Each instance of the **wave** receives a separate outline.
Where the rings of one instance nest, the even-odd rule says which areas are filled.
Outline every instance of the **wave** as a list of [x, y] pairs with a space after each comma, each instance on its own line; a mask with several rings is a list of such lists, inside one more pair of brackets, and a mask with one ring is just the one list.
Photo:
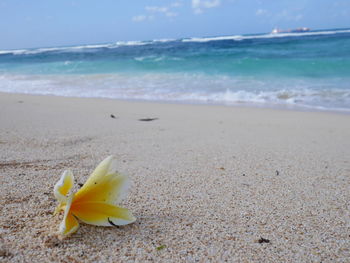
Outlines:
[[154, 55], [151, 55], [147, 56], [139, 56], [132, 58], [136, 61], [141, 62], [149, 62], [154, 63], [164, 61], [180, 61], [184, 60], [184, 59], [180, 57], [170, 56], [161, 55], [161, 56]]
[[154, 39], [156, 40], [144, 41], [118, 41], [114, 43], [101, 44], [81, 45], [75, 46], [55, 47], [28, 49], [5, 50], [0, 50], [0, 55], [9, 55], [7, 54], [16, 55], [25, 55], [38, 54], [48, 52], [71, 52], [91, 50], [107, 48], [105, 49], [111, 49], [126, 46], [140, 46], [153, 44], [160, 43], [165, 43], [174, 41], [178, 41], [175, 39]]
[[9, 50], [0, 50], [0, 55], [12, 54], [13, 55], [25, 55], [38, 54], [48, 52], [52, 52], [63, 51], [67, 52], [72, 51], [76, 51], [86, 49], [95, 49], [100, 48], [107, 47], [110, 45], [84, 45], [86, 46], [82, 46], [62, 47], [43, 48], [33, 49], [29, 49]]
[[270, 80], [233, 79], [227, 77], [184, 74], [120, 74], [72, 75], [22, 75], [0, 74], [0, 91], [8, 92], [77, 97], [94, 97], [119, 99], [160, 101], [231, 105], [252, 105], [266, 107], [287, 107], [307, 109], [350, 112], [350, 89], [344, 88], [337, 88], [337, 86], [319, 87], [313, 82], [291, 83], [291, 79], [281, 79], [277, 83]]
[[9, 54], [16, 55], [23, 55], [38, 54], [48, 52], [75, 52], [80, 51], [93, 50], [105, 48], [117, 48], [123, 46], [138, 46], [150, 44], [152, 42], [134, 41], [119, 41], [119, 42], [107, 44], [84, 45], [77, 46], [59, 47], [40, 48], [34, 49], [28, 49], [6, 50], [0, 50], [0, 55], [5, 55]]
[[165, 43], [170, 42], [177, 41], [177, 39], [155, 39], [151, 41], [153, 42], [157, 43], [155, 42]]
[[152, 44], [157, 43], [167, 43], [165, 42], [176, 41], [172, 39], [156, 39], [158, 40], [146, 41], [119, 41], [115, 43], [104, 44], [86, 45], [75, 46], [61, 47], [37, 48], [38, 49], [28, 49], [6, 50], [0, 50], [0, 55], [5, 55], [9, 54], [16, 55], [26, 55], [43, 53], [48, 52], [73, 52], [91, 50], [107, 48], [105, 49], [111, 49], [126, 46], [140, 46]]
[[149, 42], [143, 41], [118, 41], [120, 42], [116, 42], [116, 44], [108, 46], [111, 47], [128, 46], [140, 46], [149, 44]]
[[350, 29], [346, 29], [342, 30], [338, 30], [316, 31], [300, 33], [286, 33], [272, 34], [250, 35], [236, 35], [228, 36], [206, 37], [197, 37], [181, 39], [157, 39], [146, 41], [120, 41], [113, 43], [100, 44], [82, 45], [73, 46], [55, 47], [28, 49], [0, 50], [0, 55], [30, 55], [51, 52], [85, 52], [94, 51], [97, 49], [111, 49], [123, 47], [128, 46], [140, 46], [158, 44], [162, 44], [172, 42], [198, 42], [223, 41], [228, 40], [239, 41], [253, 39], [280, 38], [293, 36], [294, 37], [300, 36], [327, 35], [346, 33], [350, 33]]
[[182, 42], [204, 42], [217, 41], [230, 40], [239, 41], [253, 39], [277, 38], [290, 37], [306, 36], [327, 35], [337, 34], [344, 33], [350, 33], [350, 29], [345, 29], [347, 30], [341, 30], [321, 31], [317, 31], [298, 33], [282, 33], [274, 34], [268, 33], [270, 34], [252, 35], [235, 35], [229, 36], [207, 37], [196, 37], [184, 39], [182, 39]]

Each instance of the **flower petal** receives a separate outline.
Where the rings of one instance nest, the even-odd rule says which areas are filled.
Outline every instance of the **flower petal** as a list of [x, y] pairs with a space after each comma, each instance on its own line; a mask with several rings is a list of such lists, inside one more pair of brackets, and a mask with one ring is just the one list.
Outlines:
[[115, 173], [116, 171], [115, 167], [114, 166], [114, 156], [109, 156], [103, 160], [95, 169], [94, 171], [90, 176], [81, 189], [87, 188], [93, 186], [97, 181], [97, 183], [102, 179], [103, 179], [105, 175]]
[[56, 184], [54, 188], [54, 194], [57, 200], [61, 203], [66, 203], [67, 201], [67, 197], [66, 197], [70, 190], [73, 186], [74, 182], [74, 178], [73, 173], [69, 170], [65, 170], [60, 179]]
[[71, 207], [74, 196], [74, 194], [73, 194], [68, 197], [67, 202], [65, 209], [65, 212], [63, 220], [60, 225], [59, 230], [60, 233], [64, 236], [70, 235], [71, 234], [75, 232], [79, 227], [79, 223], [72, 213], [71, 212]]
[[103, 202], [111, 204], [117, 203], [121, 198], [125, 194], [129, 184], [128, 178], [126, 176], [119, 174], [108, 174], [110, 175], [105, 175], [103, 179], [98, 181], [95, 185], [87, 187], [78, 191], [76, 194], [76, 203], [93, 202], [91, 201], [98, 202]]
[[128, 209], [119, 207], [114, 205], [101, 202], [89, 202], [76, 204], [75, 201], [72, 207], [71, 212], [78, 218], [85, 223], [99, 226], [103, 226], [124, 225], [129, 224], [135, 221], [136, 219], [131, 213]]
[[81, 189], [76, 193], [75, 198], [75, 203], [92, 202], [103, 202], [107, 203], [112, 204], [119, 202], [126, 194], [128, 188], [130, 184], [127, 176], [117, 173], [114, 168], [113, 156], [110, 156], [100, 163], [93, 173], [88, 179]]

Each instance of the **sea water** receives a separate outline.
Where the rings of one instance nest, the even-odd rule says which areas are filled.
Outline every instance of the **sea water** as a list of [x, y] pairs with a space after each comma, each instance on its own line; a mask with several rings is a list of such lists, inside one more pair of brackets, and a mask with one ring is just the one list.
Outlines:
[[198, 37], [182, 39], [167, 39], [147, 41], [135, 41], [90, 45], [12, 50], [0, 50], [0, 91], [33, 94], [47, 94], [63, 96], [112, 98], [121, 99], [233, 105], [249, 105], [267, 107], [284, 107], [300, 109], [323, 110], [350, 112], [350, 29], [314, 31], [299, 33], [265, 34], [210, 37]]

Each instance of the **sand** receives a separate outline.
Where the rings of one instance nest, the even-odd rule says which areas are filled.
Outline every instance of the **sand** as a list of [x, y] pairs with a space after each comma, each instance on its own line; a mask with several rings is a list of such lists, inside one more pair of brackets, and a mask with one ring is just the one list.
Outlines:
[[[85, 99], [0, 93], [0, 232], [0, 262], [254, 262], [350, 262], [350, 115], [319, 112], [302, 112], [282, 110], [198, 105], [183, 105], [96, 99]], [[52, 213], [57, 203], [53, 196], [53, 187], [65, 169], [72, 168], [78, 183], [83, 183], [98, 163], [111, 153], [117, 156], [119, 171], [129, 175], [134, 183], [122, 205], [131, 209], [137, 219], [136, 223], [122, 227], [98, 227], [82, 224], [77, 233], [61, 241], [56, 234], [63, 215], [53, 217]], [[152, 121], [138, 121], [142, 118], [159, 118]]]

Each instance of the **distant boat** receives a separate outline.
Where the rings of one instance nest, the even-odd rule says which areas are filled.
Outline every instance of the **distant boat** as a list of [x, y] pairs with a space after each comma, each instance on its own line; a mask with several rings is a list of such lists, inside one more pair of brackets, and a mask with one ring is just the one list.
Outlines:
[[310, 30], [310, 28], [304, 27], [300, 28], [292, 29], [284, 30], [278, 29], [276, 28], [272, 30], [271, 34], [289, 33], [298, 33], [309, 32]]

